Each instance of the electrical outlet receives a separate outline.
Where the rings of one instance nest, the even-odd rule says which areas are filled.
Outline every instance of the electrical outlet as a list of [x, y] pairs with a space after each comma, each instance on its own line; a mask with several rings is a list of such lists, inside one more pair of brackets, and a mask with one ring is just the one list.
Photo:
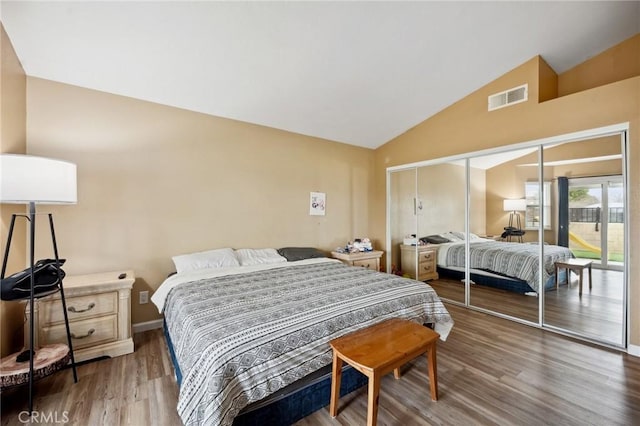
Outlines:
[[139, 294], [139, 304], [147, 304], [149, 300], [149, 292], [147, 291], [140, 291]]

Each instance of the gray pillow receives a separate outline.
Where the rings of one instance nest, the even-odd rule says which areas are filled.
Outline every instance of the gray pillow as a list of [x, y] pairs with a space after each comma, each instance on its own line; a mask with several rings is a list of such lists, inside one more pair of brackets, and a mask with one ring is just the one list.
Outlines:
[[428, 235], [430, 236], [422, 237], [421, 239], [424, 243], [437, 244], [441, 244], [451, 242], [450, 240], [439, 235]]
[[287, 261], [294, 261], [307, 259], [314, 258], [323, 258], [328, 256], [325, 253], [315, 248], [309, 247], [285, 247], [277, 250], [279, 254], [287, 259]]

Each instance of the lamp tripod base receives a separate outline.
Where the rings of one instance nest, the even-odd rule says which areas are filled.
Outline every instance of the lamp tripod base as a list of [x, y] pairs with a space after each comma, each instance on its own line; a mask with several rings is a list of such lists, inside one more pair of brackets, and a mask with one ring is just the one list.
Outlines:
[[29, 361], [31, 355], [35, 356], [36, 351], [32, 349], [27, 349], [17, 355], [16, 360], [16, 362], [21, 363], [19, 362], [24, 362]]
[[[40, 347], [34, 354], [33, 363], [33, 381], [47, 376], [66, 367], [71, 359], [71, 354], [68, 346], [64, 344], [53, 344]], [[10, 387], [25, 384], [29, 382], [30, 369], [29, 366], [29, 349], [27, 349], [27, 362], [18, 362], [17, 357], [23, 353], [14, 353], [0, 360], [0, 388], [4, 389]]]

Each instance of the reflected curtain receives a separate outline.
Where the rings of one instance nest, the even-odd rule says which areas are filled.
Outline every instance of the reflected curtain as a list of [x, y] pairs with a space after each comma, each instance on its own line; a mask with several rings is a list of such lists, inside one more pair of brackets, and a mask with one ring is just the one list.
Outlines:
[[557, 245], [565, 247], [569, 247], [569, 202], [568, 179], [567, 177], [558, 177], [558, 191], [559, 197], [558, 216], [558, 221], [559, 225], [558, 230], [558, 240]]

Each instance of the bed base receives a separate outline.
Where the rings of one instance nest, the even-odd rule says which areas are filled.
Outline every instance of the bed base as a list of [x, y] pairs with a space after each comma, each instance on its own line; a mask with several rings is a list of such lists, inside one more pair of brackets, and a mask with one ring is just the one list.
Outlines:
[[[496, 275], [492, 271], [492, 275], [486, 275], [479, 272], [474, 273], [472, 270], [470, 276], [472, 281], [477, 284], [499, 289], [506, 290], [521, 294], [536, 293], [526, 281], [506, 276], [502, 277]], [[437, 270], [440, 276], [458, 280], [464, 279], [465, 275], [464, 271], [453, 270], [438, 266]], [[555, 275], [551, 275], [545, 284], [544, 288], [547, 291], [555, 289]], [[561, 270], [559, 276], [559, 282], [566, 283], [566, 271]]]
[[[290, 425], [324, 407], [330, 404], [331, 382], [331, 364], [316, 373], [312, 380], [306, 380], [302, 383], [293, 383], [275, 394], [248, 406], [234, 419], [233, 426], [253, 426], [276, 425], [283, 426]], [[367, 377], [348, 365], [343, 368], [341, 390], [340, 395], [344, 396], [368, 384]], [[163, 330], [179, 388], [182, 381], [182, 374], [178, 365], [172, 343], [165, 324]]]

